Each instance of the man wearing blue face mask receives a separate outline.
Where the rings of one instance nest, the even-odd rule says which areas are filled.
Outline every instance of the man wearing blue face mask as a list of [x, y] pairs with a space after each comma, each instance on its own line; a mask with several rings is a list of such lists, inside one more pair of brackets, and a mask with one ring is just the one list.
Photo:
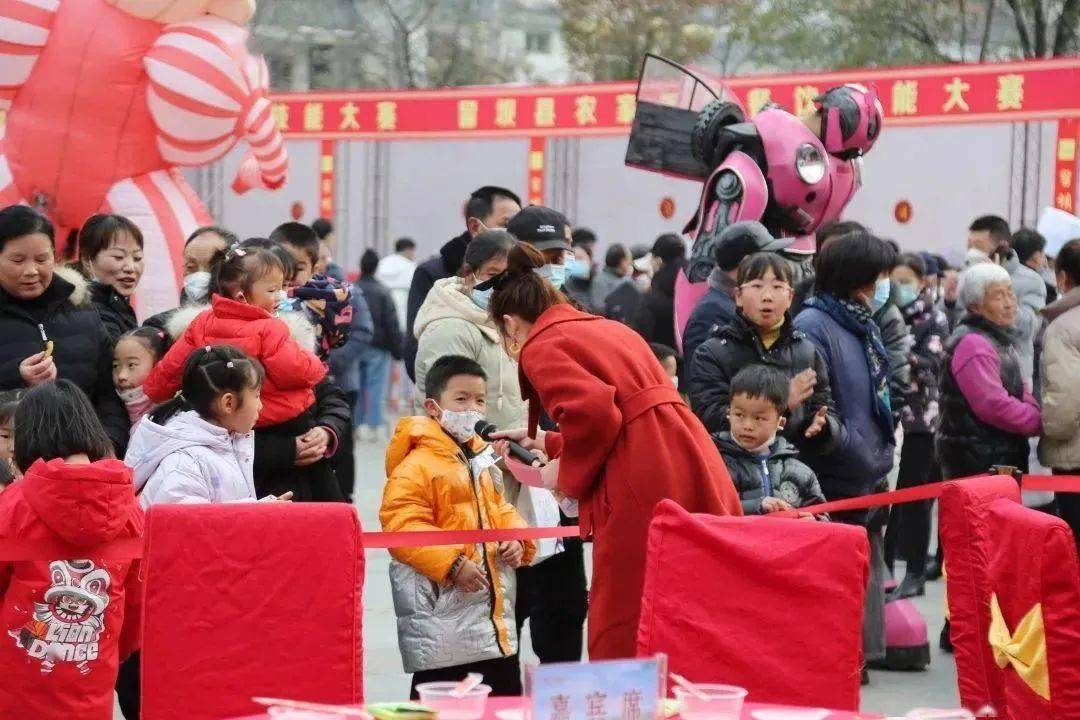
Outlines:
[[533, 205], [524, 209], [512, 218], [507, 226], [507, 230], [519, 241], [528, 243], [541, 252], [545, 260], [545, 265], [537, 271], [557, 288], [561, 290], [565, 284], [568, 276], [568, 262], [574, 259], [571, 247], [571, 234], [569, 222], [563, 213], [543, 206]]

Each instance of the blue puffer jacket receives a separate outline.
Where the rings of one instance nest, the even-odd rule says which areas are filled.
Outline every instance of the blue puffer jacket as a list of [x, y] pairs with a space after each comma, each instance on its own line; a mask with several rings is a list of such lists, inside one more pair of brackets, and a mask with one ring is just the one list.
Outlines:
[[737, 309], [734, 299], [734, 281], [719, 269], [715, 268], [707, 280], [709, 289], [696, 305], [691, 313], [683, 333], [683, 357], [689, 366], [698, 347], [710, 337], [714, 328], [718, 329], [731, 323], [737, 315]]
[[830, 453], [817, 455], [805, 451], [801, 457], [817, 474], [824, 494], [830, 499], [861, 496], [869, 493], [876, 482], [887, 474], [892, 466], [895, 443], [891, 415], [880, 412], [863, 340], [822, 309], [815, 307], [806, 307], [793, 322], [815, 345], [828, 366], [830, 385], [835, 405], [841, 417], [841, 431], [835, 447]]

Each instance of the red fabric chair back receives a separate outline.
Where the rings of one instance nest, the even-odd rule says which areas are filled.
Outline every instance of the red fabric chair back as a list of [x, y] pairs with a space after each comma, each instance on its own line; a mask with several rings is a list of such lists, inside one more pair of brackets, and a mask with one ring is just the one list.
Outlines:
[[1009, 664], [999, 672], [1003, 682], [1006, 704], [1006, 717], [1016, 720], [1074, 720], [1080, 717], [1080, 565], [1072, 532], [1063, 520], [1009, 501], [999, 500], [990, 505], [987, 523], [995, 539], [990, 556], [989, 573], [992, 592], [996, 594], [1003, 617], [1010, 633], [1015, 633], [1021, 620], [1036, 604], [1041, 603], [1049, 669], [1049, 701], [1038, 695]]
[[988, 705], [1003, 713], [1005, 707], [1004, 688], [988, 642], [990, 584], [988, 572], [990, 552], [994, 543], [986, 521], [989, 505], [999, 499], [1020, 503], [1020, 491], [1017, 482], [1009, 475], [945, 482], [940, 500], [940, 534], [944, 549], [947, 578], [947, 600], [950, 611], [950, 634], [954, 649], [960, 699], [963, 706], [974, 713]]
[[362, 593], [364, 561], [359, 522], [353, 506], [342, 504], [249, 503], [222, 505], [165, 505], [153, 507], [147, 516], [142, 661], [142, 720], [205, 720], [242, 716], [258, 711], [250, 697], [262, 695], [331, 703], [362, 703]]
[[776, 518], [691, 515], [670, 500], [659, 504], [649, 531], [645, 582], [638, 638], [638, 656], [643, 657], [662, 652], [668, 655], [670, 669], [696, 682], [723, 682], [747, 688], [750, 701], [858, 710], [859, 701], [863, 605], [867, 582], [869, 547], [865, 530], [859, 527]]

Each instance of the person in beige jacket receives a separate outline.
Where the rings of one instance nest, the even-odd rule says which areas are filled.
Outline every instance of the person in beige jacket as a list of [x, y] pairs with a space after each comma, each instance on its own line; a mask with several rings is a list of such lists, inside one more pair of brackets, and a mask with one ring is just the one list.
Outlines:
[[424, 398], [424, 386], [427, 372], [439, 358], [448, 355], [460, 355], [474, 360], [481, 365], [487, 377], [487, 419], [501, 429], [524, 427], [526, 420], [526, 404], [521, 398], [517, 363], [508, 356], [486, 306], [491, 291], [475, 291], [475, 286], [501, 273], [506, 268], [507, 254], [515, 242], [513, 236], [502, 230], [491, 230], [476, 236], [467, 246], [462, 276], [436, 281], [416, 317], [414, 328], [418, 343], [415, 366], [417, 391], [414, 396], [414, 405], [420, 415]]
[[[1080, 475], [1080, 395], [1075, 391], [1080, 384], [1080, 238], [1066, 243], [1057, 256], [1055, 267], [1060, 298], [1042, 311], [1049, 323], [1044, 336], [1041, 363], [1043, 437], [1039, 446], [1040, 463], [1052, 468], [1055, 475]], [[1076, 537], [1080, 538], [1080, 494], [1058, 493], [1056, 497], [1061, 517], [1067, 521]]]

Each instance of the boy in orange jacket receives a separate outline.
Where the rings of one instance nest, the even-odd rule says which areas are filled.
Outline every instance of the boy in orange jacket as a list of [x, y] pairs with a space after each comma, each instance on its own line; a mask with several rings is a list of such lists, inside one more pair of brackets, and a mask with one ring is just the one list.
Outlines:
[[[390, 551], [394, 559], [390, 572], [404, 671], [414, 673], [412, 695], [420, 683], [461, 680], [469, 673], [481, 673], [495, 695], [521, 695], [522, 689], [517, 652], [518, 641], [514, 613], [516, 593], [514, 568], [530, 564], [536, 549], [532, 540], [450, 546], [397, 548]], [[440, 358], [426, 374], [425, 417], [401, 418], [387, 451], [386, 466], [388, 478], [379, 515], [384, 531], [406, 531], [505, 529], [527, 527], [505, 495], [495, 453], [474, 433], [475, 424], [485, 416], [486, 377], [481, 367], [471, 359], [453, 355]]]

